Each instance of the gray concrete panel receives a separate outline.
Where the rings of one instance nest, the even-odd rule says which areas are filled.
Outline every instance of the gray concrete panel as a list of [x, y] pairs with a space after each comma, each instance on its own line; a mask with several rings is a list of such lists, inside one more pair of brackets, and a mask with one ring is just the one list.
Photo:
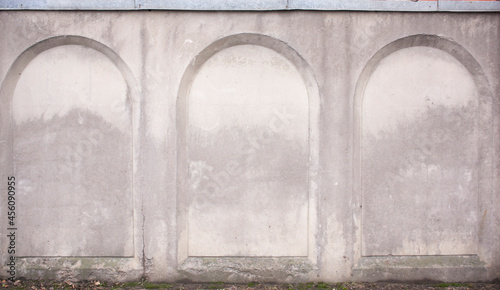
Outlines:
[[365, 90], [362, 113], [362, 162], [363, 214], [363, 255], [369, 256], [402, 255], [463, 255], [476, 254], [479, 221], [477, 184], [478, 142], [477, 138], [478, 96], [473, 79], [465, 67], [450, 55], [435, 48], [421, 47], [411, 47], [395, 52], [383, 59], [372, 74]]
[[[499, 194], [500, 142], [500, 83], [500, 18], [498, 13], [437, 13], [314, 11], [224, 12], [204, 11], [0, 11], [0, 177], [3, 194], [0, 198], [0, 277], [10, 278], [10, 257], [15, 257], [16, 277], [53, 279], [183, 281], [273, 282], [354, 281], [437, 279], [445, 281], [492, 280], [500, 276]], [[7, 180], [15, 175], [16, 217], [11, 225]], [[13, 242], [17, 253], [8, 253]]]

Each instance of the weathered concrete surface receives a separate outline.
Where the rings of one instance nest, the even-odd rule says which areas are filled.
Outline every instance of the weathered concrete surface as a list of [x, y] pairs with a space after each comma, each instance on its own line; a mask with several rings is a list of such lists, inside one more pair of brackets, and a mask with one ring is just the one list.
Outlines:
[[362, 144], [361, 169], [363, 204], [363, 255], [370, 256], [401, 255], [458, 255], [477, 254], [478, 229], [480, 215], [478, 211], [478, 147], [478, 95], [472, 77], [464, 65], [444, 51], [434, 48], [419, 46], [399, 50], [384, 58], [372, 74], [365, 90], [362, 111]]
[[[397, 279], [488, 280], [500, 277], [499, 145], [500, 14], [466, 14], [326, 12], [48, 12], [0, 12], [0, 80], [1, 177], [3, 192], [7, 192], [7, 176], [16, 176], [16, 239], [17, 277], [133, 280], [142, 277], [155, 281], [336, 281]], [[8, 261], [7, 199], [4, 193], [0, 210], [2, 266]], [[6, 265], [0, 274], [8, 278]]]
[[188, 223], [188, 256], [307, 256], [308, 202], [308, 103], [307, 89], [299, 73], [287, 59], [271, 49], [256, 45], [240, 45], [222, 50], [205, 62], [192, 82], [189, 97], [188, 135], [187, 142], [189, 179], [187, 219]]
[[[127, 98], [127, 85], [116, 66], [101, 53], [83, 46], [67, 45], [53, 48], [38, 55], [24, 70], [16, 86], [13, 98], [13, 140], [14, 162], [19, 193], [18, 222], [23, 226], [19, 233], [19, 256], [133, 256], [132, 143], [130, 107]], [[75, 226], [79, 229], [76, 233]]]

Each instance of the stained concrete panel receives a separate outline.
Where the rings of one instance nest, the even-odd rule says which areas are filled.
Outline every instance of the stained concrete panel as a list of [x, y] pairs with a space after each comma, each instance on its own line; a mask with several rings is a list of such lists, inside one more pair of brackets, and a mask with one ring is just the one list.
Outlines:
[[367, 84], [362, 105], [362, 172], [363, 215], [362, 246], [364, 256], [392, 255], [464, 255], [477, 253], [478, 233], [478, 130], [477, 126], [478, 96], [472, 76], [462, 64], [448, 53], [431, 47], [410, 47], [395, 52], [383, 59], [374, 71]]
[[13, 100], [14, 141], [13, 146], [15, 175], [18, 181], [19, 202], [18, 213], [18, 243], [20, 256], [133, 256], [133, 224], [131, 142], [131, 120], [127, 85], [118, 68], [103, 54], [93, 49], [78, 45], [63, 45], [42, 52], [31, 61], [22, 73], [15, 90]]
[[[27, 258], [16, 254], [17, 278], [118, 281], [226, 281], [236, 283], [260, 282], [306, 283], [311, 282], [433, 279], [456, 283], [457, 281], [490, 281], [500, 276], [499, 148], [500, 19], [496, 13], [386, 13], [307, 11], [248, 13], [248, 12], [117, 11], [4, 11], [0, 13], [0, 162], [5, 194], [7, 176], [14, 175], [22, 182], [15, 192], [19, 198], [19, 235], [31, 213], [22, 203], [32, 187], [22, 171], [21, 160], [39, 171], [32, 172], [50, 177], [37, 177], [37, 189], [57, 176], [49, 166], [35, 166], [39, 161], [20, 156], [19, 142], [26, 142], [33, 131], [33, 143], [25, 148], [35, 159], [55, 155], [56, 164], [64, 164], [66, 156], [59, 156], [59, 143], [44, 145], [48, 123], [58, 118], [51, 104], [47, 121], [40, 116], [46, 111], [28, 111], [11, 117], [15, 84], [30, 68], [24, 71], [26, 60], [39, 60], [39, 52], [58, 45], [79, 44], [96, 49], [111, 60], [105, 68], [118, 67], [133, 95], [134, 258], [121, 258], [122, 253], [111, 253], [118, 241], [106, 235], [122, 238], [124, 247], [132, 242], [127, 229], [118, 235], [109, 225], [100, 237], [71, 222], [74, 231], [58, 231], [57, 227], [66, 222], [69, 210], [51, 220], [34, 211], [52, 233], [46, 235], [34, 225], [16, 239], [16, 247], [26, 249], [22, 242], [42, 247], [42, 244], [53, 239], [66, 248], [66, 255], [92, 255], [88, 242], [85, 252], [68, 250], [62, 234], [79, 248], [84, 240], [72, 237], [78, 234], [101, 244], [99, 255], [116, 254], [114, 257], [46, 257], [60, 253], [49, 249], [42, 254], [46, 256]], [[247, 226], [266, 209], [248, 194], [229, 197], [248, 197], [248, 203], [221, 198], [208, 204], [206, 211], [188, 198], [195, 199], [199, 191], [189, 188], [188, 165], [197, 134], [188, 135], [188, 124], [209, 115], [188, 116], [189, 90], [197, 73], [209, 57], [234, 44], [262, 45], [280, 53], [293, 63], [305, 81], [309, 96], [309, 212], [308, 257], [262, 257], [265, 245], [277, 243], [293, 248], [295, 245], [281, 238], [296, 237], [303, 244], [301, 222], [287, 235], [274, 235], [271, 243], [261, 227], [260, 232]], [[473, 166], [477, 179], [477, 202], [466, 195], [453, 197], [436, 179], [431, 179], [433, 172], [442, 172], [447, 186], [472, 186], [463, 176], [444, 165], [456, 160], [456, 169], [468, 167], [462, 156], [472, 156], [466, 144], [470, 125], [467, 113], [451, 114], [449, 134], [465, 131], [465, 135], [453, 135], [458, 146], [446, 140], [446, 150], [436, 147], [427, 163], [441, 166], [435, 171], [430, 170], [429, 179], [421, 178], [425, 193], [408, 186], [417, 183], [410, 178], [397, 179], [389, 184], [397, 189], [384, 191], [376, 179], [367, 180], [362, 191], [360, 179], [362, 165], [365, 180], [369, 174], [399, 173], [398, 168], [407, 168], [396, 162], [407, 154], [391, 144], [408, 140], [408, 154], [421, 148], [428, 133], [436, 133], [440, 122], [427, 125], [409, 108], [400, 120], [379, 122], [381, 110], [375, 83], [367, 85], [371, 75], [373, 83], [377, 75], [388, 74], [387, 80], [379, 76], [384, 92], [399, 84], [393, 80], [404, 80], [403, 95], [417, 96], [424, 88], [450, 74], [436, 68], [409, 78], [404, 67], [393, 73], [385, 64], [397, 49], [418, 45], [442, 49], [462, 63], [451, 59], [453, 80], [451, 94], [460, 98], [450, 103], [438, 100], [446, 109], [434, 108], [432, 112], [446, 112], [447, 109], [477, 108], [474, 118], [471, 113], [470, 123], [477, 119], [478, 162]], [[440, 253], [459, 253], [455, 255], [366, 257], [367, 254], [419, 253], [418, 250], [409, 247], [407, 251], [396, 249], [413, 229], [421, 231], [421, 240], [428, 239], [427, 253], [436, 253], [434, 235], [446, 241], [456, 237], [461, 249]], [[209, 239], [229, 236], [240, 229], [230, 223], [241, 217], [233, 208], [253, 215], [241, 219], [241, 232], [252, 234], [262, 243], [252, 249], [244, 248], [248, 256], [192, 257], [194, 254], [234, 255], [234, 243]], [[39, 205], [56, 215], [67, 187], [71, 194], [78, 184], [66, 175], [36, 192], [50, 197], [47, 200], [37, 198]], [[413, 136], [419, 131], [425, 138], [394, 137], [395, 142], [384, 142], [381, 147], [363, 138], [400, 122], [416, 125], [420, 130], [406, 130]], [[6, 195], [0, 198], [0, 278], [9, 278]], [[443, 52], [415, 53], [414, 49], [407, 50], [405, 64], [414, 67], [413, 57], [432, 67], [435, 60], [444, 69]], [[78, 100], [69, 102], [80, 112], [86, 108], [107, 122], [98, 122], [97, 128], [121, 127], [108, 111], [101, 111]], [[463, 217], [475, 212], [479, 213], [476, 251], [466, 249], [468, 237], [463, 229], [472, 225]], [[61, 128], [76, 128], [68, 136], [77, 143], [86, 131], [78, 126], [79, 114], [57, 124]], [[464, 64], [474, 80], [479, 105], [467, 106], [475, 98], [460, 97], [470, 78], [461, 65]], [[40, 118], [38, 129], [23, 133], [16, 128], [21, 119]], [[202, 227], [202, 217], [220, 217], [226, 212], [233, 215], [219, 220], [196, 232], [190, 228], [195, 221]], [[114, 190], [103, 188], [102, 178], [118, 169], [110, 160], [109, 170], [92, 179], [99, 184], [102, 198]], [[91, 194], [88, 200], [76, 195], [76, 199], [83, 206], [74, 209], [89, 213]], [[108, 225], [132, 215], [114, 211], [116, 218], [102, 219]], [[112, 72], [108, 83], [123, 89], [118, 72]], [[381, 125], [370, 128], [359, 122], [370, 115]], [[198, 247], [197, 253], [188, 250], [198, 239], [216, 250]], [[360, 149], [381, 148], [371, 159], [367, 150], [361, 164]], [[403, 196], [392, 204], [387, 192], [405, 193], [406, 203]], [[122, 153], [120, 138], [113, 138], [116, 151]], [[13, 110], [18, 111], [21, 98], [17, 91]], [[451, 209], [461, 208], [461, 216], [447, 212], [449, 204]], [[206, 163], [212, 155], [197, 151]], [[301, 255], [301, 248], [282, 254]], [[246, 193], [243, 183], [237, 183], [239, 192]], [[409, 191], [425, 197], [418, 201]], [[79, 151], [84, 152], [88, 143], [81, 143]], [[281, 208], [291, 199], [284, 195]], [[459, 203], [463, 198], [470, 206], [466, 208]], [[268, 219], [278, 224], [278, 214]], [[27, 88], [22, 79], [17, 89]], [[281, 88], [295, 84], [283, 81]], [[35, 149], [49, 154], [34, 155]], [[290, 222], [303, 221], [302, 215]], [[433, 189], [438, 195], [425, 195]], [[75, 55], [74, 49], [68, 49], [68, 54]], [[242, 115], [241, 110], [234, 110], [236, 115]], [[423, 108], [418, 102], [412, 107]]]
[[309, 156], [308, 141], [308, 96], [304, 82], [292, 63], [274, 50], [256, 45], [240, 45], [224, 49], [207, 60], [202, 66], [192, 83], [189, 95], [188, 140], [189, 177], [188, 256], [306, 256], [308, 237], [308, 171], [307, 164]]

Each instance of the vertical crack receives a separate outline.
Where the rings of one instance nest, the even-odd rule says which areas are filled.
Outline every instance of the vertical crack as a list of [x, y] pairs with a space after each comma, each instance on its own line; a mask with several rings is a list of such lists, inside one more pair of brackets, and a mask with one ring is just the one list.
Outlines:
[[142, 280], [147, 280], [147, 276], [146, 274], [147, 270], [146, 266], [147, 266], [146, 260], [147, 260], [145, 252], [145, 222], [144, 207], [143, 200], [141, 200], [141, 205], [142, 225], [142, 261], [143, 271]]
[[[146, 46], [147, 41], [145, 25], [146, 25], [144, 18], [143, 17], [141, 22], [140, 37], [140, 55], [142, 62], [142, 72], [140, 88], [144, 85], [146, 80], [145, 75], [144, 67], [147, 59], [145, 55], [147, 51]], [[144, 202], [144, 197], [142, 194], [141, 199], [141, 207], [142, 223], [141, 227], [142, 241], [142, 268], [143, 266], [142, 280], [147, 280], [147, 260], [146, 256], [145, 225]], [[143, 103], [143, 99], [141, 95], [140, 102], [141, 113], [139, 111], [139, 128], [143, 124], [142, 120], [143, 116], [142, 111]], [[139, 166], [142, 168], [142, 158], [140, 158]], [[142, 130], [138, 130], [142, 132], [137, 135], [142, 137], [143, 135]], [[140, 180], [144, 177], [140, 175]], [[139, 192], [143, 192], [142, 188]], [[141, 173], [141, 170], [137, 171]], [[142, 95], [142, 89], [141, 90], [140, 90]]]

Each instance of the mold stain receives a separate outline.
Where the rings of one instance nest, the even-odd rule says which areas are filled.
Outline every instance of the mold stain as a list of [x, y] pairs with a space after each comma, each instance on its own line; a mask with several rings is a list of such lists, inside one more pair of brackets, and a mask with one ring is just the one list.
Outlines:
[[[370, 241], [371, 252], [378, 254], [402, 254], [393, 250], [397, 249], [414, 254], [438, 254], [442, 253], [465, 254], [473, 254], [477, 237], [476, 227], [477, 195], [477, 161], [478, 157], [475, 121], [477, 114], [475, 104], [471, 103], [467, 106], [450, 108], [442, 105], [428, 109], [412, 121], [400, 122], [394, 130], [378, 132], [377, 136], [368, 133], [363, 136], [363, 166], [372, 170], [365, 170], [363, 176], [363, 186], [365, 194], [370, 201], [364, 205], [365, 217], [376, 217], [377, 221], [384, 225], [382, 233], [376, 231], [366, 232], [365, 240]], [[366, 224], [373, 226], [371, 220], [367, 220]], [[391, 241], [391, 245], [381, 241]], [[440, 244], [449, 246], [442, 248]]]
[[[80, 109], [73, 109], [63, 116], [55, 116], [48, 120], [41, 119], [26, 121], [14, 126], [14, 163], [16, 175], [20, 181], [20, 201], [23, 205], [19, 215], [20, 229], [20, 241], [23, 245], [22, 255], [40, 256], [49, 255], [99, 255], [108, 254], [122, 255], [126, 251], [128, 240], [120, 237], [132, 228], [131, 169], [131, 136], [122, 132], [98, 115], [88, 110]], [[103, 249], [102, 243], [117, 246]], [[77, 235], [74, 230], [75, 226], [79, 228]]]
[[[416, 46], [397, 48], [393, 44], [383, 49], [396, 49], [382, 58], [376, 57], [373, 69], [366, 80], [361, 107], [361, 181], [363, 224], [362, 240], [363, 256], [386, 255], [461, 255], [476, 254], [477, 248], [479, 215], [478, 210], [478, 186], [479, 139], [478, 135], [479, 109], [478, 88], [474, 78], [464, 64], [448, 52], [428, 45], [428, 41], [437, 39], [421, 36], [422, 46]], [[448, 46], [455, 45], [441, 40]]]
[[[188, 240], [189, 256], [286, 256], [295, 255], [304, 256], [307, 252], [308, 178], [309, 145], [308, 138], [309, 127], [308, 92], [301, 74], [286, 57], [267, 47], [251, 44], [242, 44], [226, 48], [209, 57], [200, 67], [192, 81], [188, 95], [187, 136], [188, 193], [189, 207], [187, 212], [189, 236]], [[210, 244], [200, 241], [211, 240]]]

